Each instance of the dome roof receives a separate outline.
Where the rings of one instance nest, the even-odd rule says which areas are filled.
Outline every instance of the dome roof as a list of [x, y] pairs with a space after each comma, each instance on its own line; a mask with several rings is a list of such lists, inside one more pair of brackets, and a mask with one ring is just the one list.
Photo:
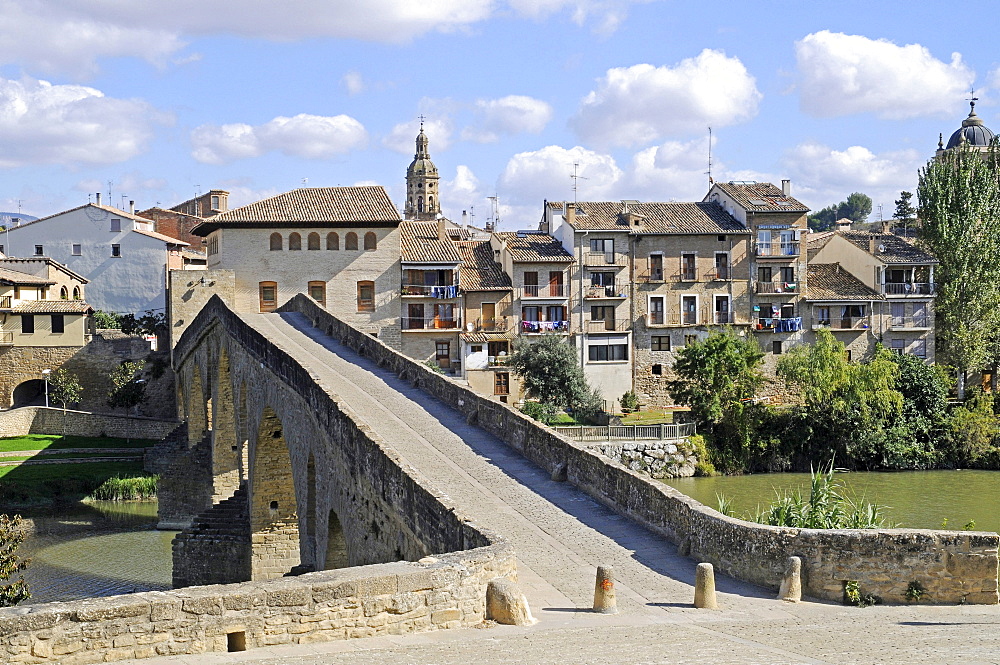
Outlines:
[[407, 175], [437, 175], [437, 168], [429, 158], [415, 158], [408, 167], [407, 171]]
[[986, 147], [990, 145], [995, 136], [993, 132], [983, 124], [983, 122], [977, 115], [974, 110], [975, 102], [970, 103], [971, 108], [969, 116], [962, 123], [962, 127], [954, 132], [951, 136], [945, 148], [950, 149], [959, 146], [963, 141], [967, 144], [974, 147]]

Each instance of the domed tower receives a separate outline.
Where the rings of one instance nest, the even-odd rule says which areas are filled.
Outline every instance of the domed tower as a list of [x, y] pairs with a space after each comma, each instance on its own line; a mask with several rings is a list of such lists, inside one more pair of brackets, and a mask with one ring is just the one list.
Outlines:
[[985, 126], [982, 120], [975, 112], [975, 97], [970, 102], [970, 112], [968, 116], [962, 123], [961, 127], [952, 134], [946, 146], [943, 143], [943, 137], [939, 137], [938, 148], [935, 155], [939, 156], [945, 152], [961, 146], [968, 147], [984, 152], [989, 148], [993, 141], [995, 136], [993, 132]]
[[408, 167], [406, 176], [407, 196], [405, 207], [405, 218], [412, 220], [434, 220], [440, 211], [440, 205], [438, 188], [439, 178], [437, 169], [430, 158], [428, 150], [428, 140], [423, 130], [423, 121], [416, 139], [416, 151], [414, 159]]

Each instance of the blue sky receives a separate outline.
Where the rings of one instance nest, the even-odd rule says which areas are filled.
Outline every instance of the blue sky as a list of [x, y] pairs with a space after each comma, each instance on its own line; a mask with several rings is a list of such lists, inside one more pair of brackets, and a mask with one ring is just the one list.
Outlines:
[[535, 226], [544, 200], [571, 199], [573, 163], [579, 163], [579, 199], [699, 200], [707, 190], [708, 126], [713, 127], [713, 173], [717, 179], [792, 180], [793, 194], [815, 209], [842, 200], [853, 191], [865, 192], [890, 216], [900, 189], [915, 189], [918, 170], [935, 151], [938, 133], [951, 134], [968, 112], [969, 89], [975, 85], [980, 117], [1000, 131], [995, 90], [1000, 82], [1000, 59], [967, 14], [939, 2], [713, 2], [598, 0], [408, 0], [243, 2], [204, 0], [140, 3], [129, 0], [0, 1], [0, 209], [40, 216], [85, 203], [90, 192], [111, 192], [114, 205], [134, 198], [138, 207], [170, 206], [212, 188], [228, 189], [235, 206], [301, 186], [382, 184], [400, 206], [419, 115], [425, 115], [431, 153], [442, 177], [442, 206], [453, 219], [472, 209], [480, 226], [490, 214], [489, 196], [499, 196], [501, 229]]

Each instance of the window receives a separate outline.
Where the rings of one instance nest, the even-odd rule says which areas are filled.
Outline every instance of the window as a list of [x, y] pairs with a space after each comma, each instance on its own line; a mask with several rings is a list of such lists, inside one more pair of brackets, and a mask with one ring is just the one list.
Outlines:
[[364, 237], [364, 249], [368, 251], [373, 251], [377, 249], [377, 235], [373, 232], [367, 232]]
[[294, 232], [289, 235], [288, 245], [288, 249], [293, 251], [302, 249], [301, 234]]
[[649, 257], [649, 279], [655, 281], [663, 281], [663, 258], [662, 254], [651, 254]]
[[308, 284], [308, 293], [310, 297], [321, 305], [325, 307], [326, 303], [326, 283], [322, 281], [310, 281]]
[[216, 195], [212, 195], [210, 198], [210, 209], [213, 211], [218, 211], [220, 203], [220, 197]]
[[54, 334], [63, 334], [65, 329], [65, 323], [63, 314], [51, 314], [51, 332]]
[[780, 355], [782, 352], [782, 341], [778, 340], [772, 341], [772, 353], [775, 355]]
[[73, 300], [80, 300], [81, 298], [81, 291], [80, 289], [77, 285], [73, 290]]
[[272, 312], [277, 306], [277, 282], [259, 282], [259, 290], [260, 312]]
[[121, 248], [120, 244], [111, 244], [111, 257], [121, 257]]
[[730, 270], [729, 252], [715, 252], [715, 278], [721, 280], [726, 280], [731, 279]]
[[590, 239], [590, 251], [594, 253], [614, 253], [614, 239]]
[[24, 334], [33, 334], [35, 330], [34, 321], [34, 315], [21, 315], [21, 332]]
[[110, 232], [121, 232], [121, 219], [112, 218], [110, 221]]
[[[71, 251], [71, 255], [76, 256], [82, 256], [82, 244], [72, 244]], [[2, 246], [0, 246], [0, 253], [2, 253]]]
[[508, 395], [510, 391], [509, 388], [509, 372], [495, 372], [494, 394], [499, 395]]
[[890, 351], [897, 354], [901, 355], [904, 353], [906, 344], [904, 339], [890, 339]]
[[374, 293], [374, 281], [359, 281], [357, 284], [357, 307], [359, 312], [375, 312]]
[[283, 239], [280, 233], [275, 232], [271, 234], [269, 242], [271, 251], [281, 251], [283, 248]]
[[671, 351], [671, 341], [669, 336], [651, 336], [651, 351]]
[[682, 324], [690, 325], [698, 324], [698, 297], [695, 295], [682, 295], [681, 299]]
[[327, 234], [326, 243], [326, 250], [339, 250], [339, 235], [335, 232], [331, 232]]
[[692, 253], [681, 253], [681, 272], [680, 279], [683, 281], [697, 281], [696, 266], [696, 254]]
[[358, 250], [358, 238], [357, 234], [353, 232], [348, 232], [345, 237], [345, 250]]
[[716, 295], [714, 305], [714, 322], [717, 324], [729, 324], [733, 323], [730, 299], [729, 295], [720, 296]]
[[219, 241], [220, 234], [216, 233], [211, 235], [208, 239], [207, 246], [207, 251], [208, 255], [214, 255], [218, 253]]
[[791, 284], [795, 283], [794, 267], [779, 267], [780, 277], [780, 281], [786, 284]]
[[483, 346], [482, 344], [478, 344], [476, 345], [471, 345], [470, 348], [470, 352], [473, 353], [482, 353], [483, 351]]
[[620, 361], [624, 361], [628, 360], [628, 338], [624, 336], [609, 336], [590, 337], [588, 340], [588, 357], [591, 362]]
[[698, 335], [694, 334], [685, 334], [684, 337], [684, 346], [688, 346], [697, 342], [698, 340]]
[[665, 306], [665, 297], [661, 296], [651, 296], [649, 299], [649, 325], [663, 325], [665, 322], [664, 314]]
[[758, 267], [758, 281], [767, 283], [772, 281], [772, 267]]
[[60, 288], [60, 299], [63, 300], [68, 300], [69, 295], [67, 287], [64, 286]]
[[845, 350], [845, 359], [849, 364], [852, 360], [852, 354], [851, 350]]
[[44, 252], [43, 245], [35, 245], [34, 248], [34, 255], [36, 256], [40, 256], [44, 255]]
[[911, 353], [915, 356], [921, 358], [926, 358], [926, 340], [922, 339], [918, 339], [913, 341]]
[[655, 364], [651, 366], [651, 374], [657, 376], [662, 376], [662, 364]]
[[307, 246], [308, 250], [320, 250], [320, 238], [319, 234], [315, 232], [311, 232], [308, 236], [307, 241]]

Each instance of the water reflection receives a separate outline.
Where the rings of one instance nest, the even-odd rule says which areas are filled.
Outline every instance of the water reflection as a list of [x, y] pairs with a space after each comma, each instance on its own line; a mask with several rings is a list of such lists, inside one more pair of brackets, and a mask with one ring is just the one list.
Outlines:
[[171, 541], [176, 532], [155, 530], [157, 504], [153, 502], [89, 502], [85, 504], [22, 511], [23, 515], [34, 520], [36, 532], [27, 539], [22, 547], [24, 555], [33, 559], [25, 573], [32, 595], [29, 603], [71, 600], [88, 597], [115, 595], [140, 591], [169, 589], [171, 585]]
[[[946, 519], [948, 529], [960, 529], [972, 520], [977, 531], [1000, 531], [1000, 472], [976, 470], [937, 470], [901, 472], [859, 472], [835, 475], [837, 480], [845, 485], [847, 496], [858, 496], [887, 506], [888, 520], [903, 527], [940, 529]], [[775, 497], [775, 490], [799, 488], [807, 497], [809, 489], [809, 474], [789, 473], [703, 478], [669, 479], [665, 482], [698, 501], [713, 508], [717, 507], [717, 493], [732, 498], [738, 517], [770, 503]]]

